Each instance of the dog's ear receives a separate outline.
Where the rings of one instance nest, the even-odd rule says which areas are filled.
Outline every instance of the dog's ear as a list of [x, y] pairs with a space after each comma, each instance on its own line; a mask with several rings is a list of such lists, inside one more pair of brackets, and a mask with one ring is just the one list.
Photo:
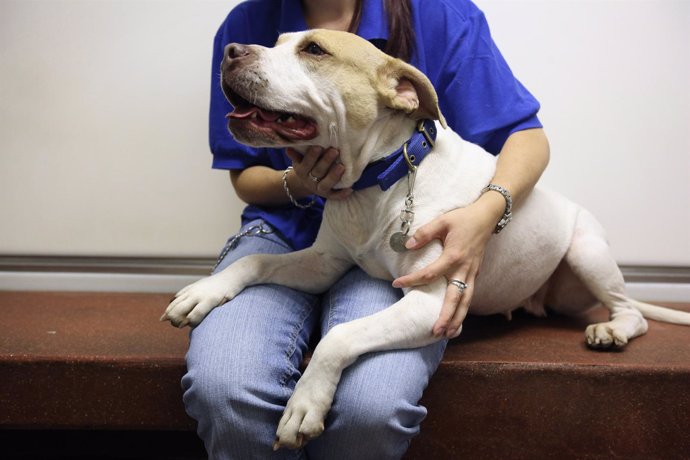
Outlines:
[[391, 59], [379, 69], [379, 91], [386, 106], [395, 110], [401, 110], [416, 119], [431, 119], [438, 120], [445, 129], [447, 125], [438, 105], [438, 99], [435, 89], [427, 77], [420, 71], [414, 67], [398, 59]]

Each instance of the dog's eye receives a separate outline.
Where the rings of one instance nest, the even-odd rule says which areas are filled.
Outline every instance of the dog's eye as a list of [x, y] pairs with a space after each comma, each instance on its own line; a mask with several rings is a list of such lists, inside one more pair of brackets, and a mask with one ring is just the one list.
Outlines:
[[327, 54], [318, 44], [314, 42], [309, 42], [303, 49], [303, 51], [309, 54], [317, 56], [321, 56]]

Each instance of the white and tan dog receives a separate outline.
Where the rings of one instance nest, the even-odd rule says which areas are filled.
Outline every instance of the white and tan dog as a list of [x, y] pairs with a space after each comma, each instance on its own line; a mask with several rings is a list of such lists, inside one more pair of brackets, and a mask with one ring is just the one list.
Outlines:
[[[419, 119], [438, 119], [437, 127], [445, 127], [434, 90], [427, 78], [414, 68], [383, 53], [364, 40], [347, 33], [319, 30], [281, 36], [274, 48], [228, 44], [222, 66], [222, 86], [235, 111], [228, 115], [230, 129], [238, 141], [254, 146], [289, 146], [302, 151], [309, 145], [338, 148], [346, 172], [337, 188], [351, 187], [367, 165], [399, 149], [415, 131]], [[648, 330], [644, 316], [665, 321], [690, 324], [690, 314], [644, 304], [625, 297], [623, 278], [608, 248], [602, 229], [590, 213], [552, 191], [536, 188], [514, 213], [513, 221], [488, 243], [481, 273], [477, 278], [469, 313], [484, 315], [509, 312], [520, 307], [542, 313], [545, 304], [557, 312], [577, 314], [601, 302], [611, 311], [610, 321], [586, 328], [586, 342], [593, 347], [620, 347]], [[400, 229], [400, 211], [408, 192], [408, 182], [402, 179], [385, 192], [375, 186], [356, 191], [348, 199], [326, 202], [323, 222], [313, 247], [284, 255], [252, 255], [241, 259], [221, 272], [190, 285], [179, 292], [162, 317], [179, 326], [198, 324], [210, 310], [234, 297], [249, 285], [274, 283], [313, 293], [323, 293], [354, 263], [375, 277], [391, 280], [425, 266], [438, 258], [443, 248], [438, 240], [418, 251], [394, 252], [388, 238]], [[277, 430], [277, 446], [298, 447], [322, 432], [324, 418], [329, 411], [342, 370], [366, 352], [418, 347], [440, 340], [432, 334], [432, 327], [438, 319], [447, 286], [446, 279], [438, 279], [425, 286], [405, 289], [405, 297], [382, 312], [334, 327], [318, 345], [289, 402]], [[415, 223], [426, 223], [443, 213], [473, 203], [494, 175], [495, 157], [463, 141], [449, 129], [438, 129], [435, 147], [419, 166], [414, 189]]]

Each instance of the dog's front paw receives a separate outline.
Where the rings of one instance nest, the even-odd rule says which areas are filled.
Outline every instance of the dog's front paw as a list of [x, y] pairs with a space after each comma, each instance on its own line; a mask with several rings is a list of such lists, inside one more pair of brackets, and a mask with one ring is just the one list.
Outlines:
[[177, 293], [161, 317], [161, 321], [169, 320], [175, 327], [183, 327], [189, 325], [195, 326], [199, 324], [208, 313], [214, 308], [229, 300], [236, 295], [231, 286], [231, 280], [222, 272], [217, 274], [204, 278], [184, 288]]
[[292, 396], [288, 402], [278, 427], [275, 441], [273, 445], [274, 450], [284, 447], [295, 449], [303, 447], [308, 441], [320, 435], [324, 430], [324, 420], [332, 404], [335, 386], [324, 379], [318, 378], [312, 373], [305, 373], [298, 383]]

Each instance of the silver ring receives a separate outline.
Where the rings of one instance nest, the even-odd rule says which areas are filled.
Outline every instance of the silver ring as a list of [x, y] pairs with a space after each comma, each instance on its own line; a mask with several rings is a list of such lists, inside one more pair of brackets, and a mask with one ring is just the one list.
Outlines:
[[310, 172], [309, 171], [308, 175], [311, 180], [316, 183], [320, 182], [321, 178], [319, 178], [315, 176]]
[[464, 282], [456, 279], [452, 279], [448, 281], [448, 284], [451, 284], [455, 286], [461, 294], [462, 294], [465, 289], [467, 289], [468, 285]]

